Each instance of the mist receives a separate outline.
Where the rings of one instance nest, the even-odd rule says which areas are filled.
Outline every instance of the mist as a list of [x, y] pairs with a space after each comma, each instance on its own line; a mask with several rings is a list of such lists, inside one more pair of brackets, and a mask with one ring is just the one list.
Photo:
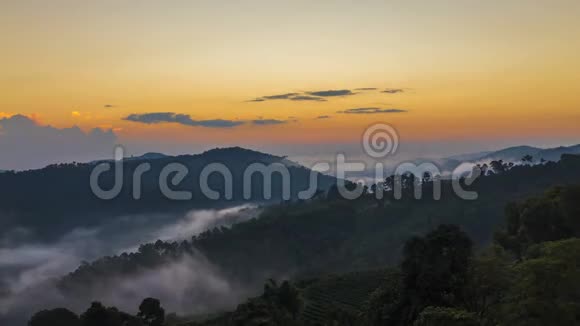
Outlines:
[[[162, 215], [144, 215], [120, 217], [113, 222], [91, 229], [77, 229], [61, 237], [59, 241], [50, 244], [19, 240], [14, 242], [9, 238], [0, 239], [0, 324], [24, 325], [32, 313], [44, 309], [64, 307], [79, 313], [87, 309], [92, 301], [100, 301], [107, 306], [115, 306], [127, 312], [135, 312], [141, 300], [147, 297], [158, 297], [168, 312], [185, 313], [201, 313], [230, 308], [249, 293], [250, 289], [246, 289], [227, 278], [200, 253], [158, 268], [143, 270], [136, 275], [114, 281], [115, 286], [101, 288], [86, 297], [74, 298], [65, 296], [56, 288], [56, 280], [74, 270], [85, 261], [91, 261], [104, 256], [136, 251], [139, 245], [159, 240], [170, 241], [189, 240], [193, 236], [218, 226], [230, 226], [257, 216], [260, 209], [250, 204], [221, 210], [194, 210], [180, 216]], [[18, 234], [27, 234], [21, 229]]]

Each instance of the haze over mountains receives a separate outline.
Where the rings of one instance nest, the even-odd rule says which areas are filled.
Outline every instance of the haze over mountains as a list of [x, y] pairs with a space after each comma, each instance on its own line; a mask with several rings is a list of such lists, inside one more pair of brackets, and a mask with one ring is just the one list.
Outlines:
[[[308, 187], [312, 171], [282, 157], [239, 148], [214, 149], [197, 155], [170, 156], [154, 153], [124, 159], [124, 187], [119, 197], [111, 201], [97, 200], [88, 187], [89, 174], [98, 162], [54, 165], [38, 170], [0, 174], [0, 279], [0, 292], [5, 297], [0, 302], [0, 320], [22, 322], [30, 312], [51, 302], [79, 310], [93, 299], [103, 300], [124, 309], [134, 306], [140, 297], [151, 296], [162, 298], [168, 308], [178, 313], [204, 313], [232, 307], [245, 297], [255, 294], [265, 279], [304, 277], [332, 272], [348, 272], [386, 266], [398, 261], [401, 243], [411, 235], [428, 231], [433, 224], [450, 223], [461, 225], [476, 242], [483, 245], [490, 243], [493, 230], [501, 223], [504, 207], [509, 201], [540, 193], [550, 186], [580, 181], [578, 157], [568, 155], [560, 162], [559, 153], [578, 153], [580, 146], [545, 149], [523, 146], [498, 151], [477, 153], [449, 158], [450, 163], [499, 160], [519, 162], [524, 155], [532, 155], [534, 160], [478, 181], [472, 188], [479, 193], [478, 201], [463, 201], [453, 196], [449, 182], [443, 184], [443, 201], [434, 201], [427, 196], [423, 200], [377, 201], [370, 193], [355, 201], [343, 201], [330, 190], [337, 180], [332, 176], [314, 173], [319, 182], [319, 196], [310, 201], [297, 201], [296, 193]], [[279, 179], [273, 178], [270, 185], [255, 182], [252, 192], [255, 196], [247, 200], [243, 198], [240, 181], [246, 166], [257, 162], [265, 164], [278, 163], [288, 167], [292, 182], [292, 200], [284, 203]], [[217, 161], [231, 169], [234, 180], [233, 200], [211, 200], [201, 197], [195, 181], [202, 167]], [[160, 171], [168, 163], [180, 163], [187, 166], [192, 176], [176, 188], [194, 192], [193, 200], [171, 201], [164, 198], [157, 188]], [[142, 200], [135, 201], [132, 196], [132, 173], [143, 162], [151, 163], [152, 170], [144, 176]], [[223, 193], [223, 179], [210, 179], [211, 188]], [[266, 201], [260, 196], [267, 185], [272, 187], [272, 198]], [[104, 189], [113, 183], [113, 175], [103, 175]], [[229, 210], [223, 209], [241, 204], [247, 205]], [[267, 205], [264, 211], [258, 205]]]
[[[72, 232], [55, 244], [55, 248], [69, 247], [76, 248], [89, 239], [89, 248], [94, 249], [127, 238], [139, 239], [139, 234], [144, 234], [141, 246], [124, 251], [122, 247], [102, 258], [82, 264], [71, 273], [27, 288], [4, 286], [8, 300], [0, 303], [6, 313], [4, 320], [22, 322], [22, 318], [38, 307], [43, 307], [52, 302], [79, 312], [91, 300], [100, 300], [129, 311], [139, 302], [139, 297], [154, 296], [162, 299], [167, 310], [182, 314], [200, 314], [233, 308], [243, 298], [257, 294], [266, 279], [303, 279], [327, 274], [370, 270], [396, 264], [401, 254], [401, 246], [412, 235], [423, 234], [440, 224], [456, 224], [466, 231], [477, 246], [485, 246], [492, 241], [493, 231], [503, 224], [505, 206], [510, 202], [536, 195], [555, 185], [580, 183], [580, 156], [564, 155], [561, 161], [514, 166], [504, 171], [481, 178], [469, 188], [480, 195], [476, 201], [463, 200], [454, 195], [450, 181], [444, 181], [442, 200], [435, 200], [427, 195], [419, 200], [412, 198], [412, 189], [406, 188], [403, 200], [393, 200], [392, 193], [387, 191], [381, 201], [371, 193], [356, 200], [344, 200], [331, 192], [314, 200], [302, 202], [288, 202], [268, 207], [262, 212], [250, 210], [246, 217], [232, 219], [232, 223], [203, 224], [202, 228], [188, 227], [192, 235], [174, 233], [186, 225], [195, 225], [199, 219], [167, 218], [159, 220], [144, 216], [126, 216], [120, 220], [100, 219], [101, 226]], [[45, 243], [41, 246], [11, 243], [1, 253], [5, 263], [9, 257], [29, 257], [32, 252], [42, 257], [51, 246]], [[48, 265], [43, 264], [25, 269], [25, 277], [15, 278], [23, 283]], [[156, 241], [142, 226], [166, 231], [152, 234], [167, 241]], [[428, 181], [424, 186], [428, 195], [432, 188]], [[39, 253], [35, 248], [45, 248]], [[65, 266], [73, 266], [74, 260]], [[361, 279], [363, 284], [370, 280]]]
[[[112, 162], [107, 160], [85, 164], [59, 164], [49, 166], [43, 169], [18, 172], [8, 171], [0, 175], [0, 213], [3, 217], [0, 223], [3, 234], [16, 227], [30, 228], [39, 232], [39, 236], [48, 236], [65, 232], [72, 227], [96, 225], [101, 222], [102, 215], [106, 215], [110, 218], [117, 215], [177, 211], [183, 212], [191, 209], [232, 206], [247, 202], [279, 202], [282, 198], [281, 178], [274, 173], [271, 186], [272, 192], [270, 199], [263, 199], [264, 184], [260, 178], [252, 181], [251, 198], [244, 198], [242, 186], [244, 170], [253, 163], [271, 164], [278, 163], [288, 167], [291, 178], [291, 198], [296, 200], [298, 192], [308, 188], [311, 171], [303, 166], [282, 157], [235, 147], [210, 150], [196, 155], [169, 156], [161, 153], [149, 153], [139, 156], [126, 158], [123, 163], [123, 187], [118, 197], [112, 200], [102, 201], [93, 194], [89, 186], [90, 173], [97, 163]], [[532, 163], [539, 163], [543, 161], [558, 161], [562, 154], [580, 154], [580, 145], [544, 149], [530, 146], [512, 147], [492, 152], [483, 152], [459, 155], [437, 160], [416, 159], [418, 163], [426, 161], [433, 162], [440, 167], [440, 171], [450, 171], [465, 163], [488, 163], [493, 160], [501, 160], [518, 164], [524, 156], [529, 155], [534, 158]], [[231, 199], [210, 200], [201, 193], [198, 180], [200, 172], [207, 164], [222, 163], [229, 168], [233, 176], [233, 193]], [[168, 201], [159, 190], [158, 179], [162, 169], [170, 163], [180, 163], [187, 167], [190, 175], [174, 189], [179, 190], [187, 190], [193, 193], [192, 200]], [[133, 200], [133, 173], [141, 163], [151, 163], [151, 170], [143, 175], [142, 200]], [[333, 176], [315, 172], [319, 190], [325, 191], [337, 181]], [[224, 195], [224, 182], [220, 175], [211, 175], [208, 180], [211, 188]], [[112, 188], [115, 174], [110, 171], [101, 175], [102, 189]], [[363, 175], [367, 175], [375, 168], [371, 166]], [[357, 173], [346, 176], [357, 179]], [[50, 218], [39, 219], [39, 215]], [[74, 220], [69, 216], [78, 216]], [[85, 215], [94, 217], [79, 217]]]

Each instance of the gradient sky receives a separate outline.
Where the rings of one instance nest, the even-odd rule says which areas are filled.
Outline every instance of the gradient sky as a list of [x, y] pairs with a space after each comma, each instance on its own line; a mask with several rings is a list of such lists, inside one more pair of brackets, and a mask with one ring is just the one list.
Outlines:
[[[580, 143], [580, 0], [442, 1], [205, 1], [115, 0], [81, 1], [8, 0], [0, 2], [0, 118], [22, 113], [40, 124], [62, 129], [76, 125], [86, 132], [95, 127], [113, 129], [119, 140], [141, 148], [164, 149], [163, 144], [210, 145], [230, 144], [251, 146], [285, 144], [357, 143], [365, 127], [377, 121], [388, 122], [397, 128], [403, 142], [466, 141], [494, 143]], [[167, 112], [189, 115], [191, 121], [220, 119], [247, 123], [229, 128], [215, 128], [174, 123], [147, 124], [125, 120], [128, 115]], [[250, 101], [265, 96], [292, 93], [309, 96], [309, 92], [350, 89], [355, 95], [324, 97], [325, 101], [292, 101], [287, 99]], [[364, 114], [338, 113], [355, 108], [397, 109], [407, 111]], [[255, 125], [251, 120], [280, 120], [278, 124]], [[402, 89], [398, 92], [382, 93], [386, 89]], [[378, 88], [364, 91], [356, 88]]]

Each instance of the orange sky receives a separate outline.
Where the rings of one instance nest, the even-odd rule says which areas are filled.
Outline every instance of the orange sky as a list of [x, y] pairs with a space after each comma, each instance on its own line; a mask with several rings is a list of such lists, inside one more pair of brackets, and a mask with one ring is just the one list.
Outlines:
[[[158, 140], [199, 143], [314, 143], [358, 141], [365, 127], [374, 122], [387, 122], [398, 128], [401, 138], [416, 141], [497, 138], [543, 138], [580, 139], [580, 20], [580, 1], [513, 1], [332, 1], [250, 1], [235, 4], [228, 1], [157, 1], [149, 0], [57, 1], [24, 0], [0, 3], [0, 73], [0, 112], [6, 115], [19, 113], [34, 116], [36, 121], [61, 128], [77, 125], [86, 130], [96, 127], [113, 128], [121, 140], [138, 141]], [[195, 120], [218, 119], [247, 121], [257, 119], [298, 120], [271, 126], [243, 125], [231, 128], [212, 128], [165, 123], [150, 125], [122, 120], [129, 114], [172, 112], [189, 115]], [[276, 100], [257, 102], [247, 101], [263, 96], [287, 93], [359, 88], [374, 87], [377, 91], [357, 91], [355, 96], [327, 97], [325, 102]], [[337, 111], [367, 107], [404, 109], [405, 113], [344, 114]], [[402, 88], [403, 92], [395, 94], [380, 93], [385, 88]], [[314, 119], [327, 114], [330, 119]]]

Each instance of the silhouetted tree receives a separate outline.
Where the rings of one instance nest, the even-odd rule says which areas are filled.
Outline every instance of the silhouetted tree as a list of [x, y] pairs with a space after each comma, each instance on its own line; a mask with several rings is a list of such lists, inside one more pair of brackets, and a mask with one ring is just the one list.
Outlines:
[[62, 308], [59, 308], [51, 310], [44, 310], [37, 313], [33, 315], [28, 323], [28, 326], [79, 326], [81, 325], [79, 317], [74, 313], [66, 309]]
[[142, 319], [145, 324], [149, 326], [160, 326], [164, 324], [165, 318], [165, 310], [161, 306], [161, 302], [157, 299], [151, 298], [147, 298], [142, 301], [139, 307], [139, 311], [137, 316]]
[[80, 318], [82, 322], [82, 326], [123, 326], [123, 319], [120, 313], [117, 308], [107, 308], [99, 302], [93, 302], [88, 310], [82, 314]]
[[447, 306], [462, 302], [468, 278], [469, 263], [472, 255], [472, 243], [469, 237], [455, 225], [441, 225], [435, 230], [429, 233], [424, 237], [416, 237], [409, 240], [405, 245], [403, 252], [404, 257], [402, 264], [403, 281], [405, 294], [413, 304], [411, 316], [417, 313], [427, 306]]

